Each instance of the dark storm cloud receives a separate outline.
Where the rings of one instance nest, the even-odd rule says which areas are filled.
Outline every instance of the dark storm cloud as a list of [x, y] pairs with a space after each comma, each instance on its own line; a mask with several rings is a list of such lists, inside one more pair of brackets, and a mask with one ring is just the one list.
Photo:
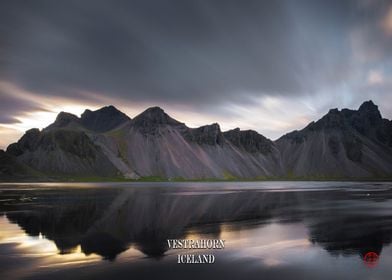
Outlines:
[[251, 102], [252, 97], [264, 94], [297, 95], [311, 92], [330, 84], [339, 83], [347, 78], [350, 64], [350, 43], [348, 39], [351, 25], [354, 21], [352, 13], [357, 4], [350, 1], [203, 1], [172, 0], [142, 1], [27, 1], [3, 0], [0, 4], [0, 78], [41, 94], [77, 97], [80, 90], [96, 92], [111, 97], [120, 97], [133, 101], [174, 102], [186, 104], [211, 103], [216, 101]]
[[47, 111], [38, 104], [33, 101], [29, 100], [24, 100], [24, 99], [7, 94], [4, 92], [0, 84], [0, 124], [8, 124], [19, 123], [19, 120], [14, 116], [20, 116], [27, 112], [36, 111]]

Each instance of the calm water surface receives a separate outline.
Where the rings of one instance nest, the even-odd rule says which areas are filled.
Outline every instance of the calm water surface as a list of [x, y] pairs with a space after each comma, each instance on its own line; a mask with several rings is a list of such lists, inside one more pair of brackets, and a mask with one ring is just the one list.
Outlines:
[[[392, 279], [392, 183], [304, 182], [253, 182], [249, 183], [142, 183], [62, 184], [58, 183], [20, 184], [0, 184], [0, 279], [280, 279]], [[166, 239], [225, 239], [226, 245], [224, 250], [173, 250], [168, 248]], [[213, 264], [176, 264], [178, 253], [213, 253], [217, 261]]]

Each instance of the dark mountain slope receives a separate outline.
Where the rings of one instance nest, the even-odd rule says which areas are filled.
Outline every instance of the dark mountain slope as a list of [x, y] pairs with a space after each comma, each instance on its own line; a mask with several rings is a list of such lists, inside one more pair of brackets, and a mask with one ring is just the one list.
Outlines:
[[376, 105], [369, 101], [362, 104], [358, 110], [351, 110], [345, 109], [341, 110], [333, 109], [317, 122], [312, 122], [302, 130], [288, 133], [276, 141], [282, 156], [287, 176], [302, 177], [325, 177], [329, 178], [360, 177], [388, 177], [392, 175], [392, 151], [390, 143], [392, 132], [390, 121], [383, 119]]
[[31, 167], [48, 175], [60, 175], [91, 176], [118, 176], [117, 170], [106, 157], [100, 148], [94, 144], [87, 134], [83, 131], [52, 127], [50, 130], [40, 131], [37, 129], [31, 129], [16, 143], [10, 145], [7, 149], [7, 154], [16, 157], [18, 162]]
[[29, 167], [22, 163], [18, 162], [17, 158], [6, 152], [0, 149], [0, 181], [13, 181], [18, 180], [22, 181], [29, 180], [45, 179], [45, 175]]
[[272, 152], [274, 144], [273, 142], [257, 132], [252, 130], [248, 130], [242, 131], [238, 128], [231, 130], [223, 133], [224, 137], [236, 146], [243, 149], [248, 152], [253, 153], [262, 152], [260, 153], [267, 154]]

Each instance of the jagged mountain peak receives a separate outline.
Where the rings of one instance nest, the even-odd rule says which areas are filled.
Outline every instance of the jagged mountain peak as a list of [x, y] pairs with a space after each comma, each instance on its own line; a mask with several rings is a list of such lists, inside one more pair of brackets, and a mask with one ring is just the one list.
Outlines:
[[369, 121], [371, 125], [374, 125], [382, 120], [382, 117], [377, 105], [376, 105], [370, 100], [365, 102], [359, 107], [358, 112], [363, 119], [367, 119], [368, 123]]
[[157, 106], [153, 106], [148, 108], [143, 112], [148, 113], [146, 112], [153, 114], [165, 114], [165, 112], [161, 107]]
[[247, 135], [256, 135], [261, 136], [266, 139], [268, 139], [267, 138], [260, 134], [256, 131], [251, 129], [242, 130], [238, 127], [224, 132], [223, 132], [226, 136], [226, 134]]
[[202, 126], [196, 129], [198, 129], [206, 131], [208, 130], [211, 131], [221, 132], [220, 125], [217, 123], [213, 123], [211, 124]]
[[122, 113], [116, 107], [112, 105], [108, 105], [94, 111], [90, 110], [91, 109], [86, 109], [82, 115], [81, 114], [81, 118], [82, 118], [87, 115], [93, 113], [97, 113], [95, 114], [102, 113]]
[[154, 107], [150, 107], [140, 114], [133, 119], [133, 122], [135, 126], [142, 127], [160, 125], [173, 125], [182, 124], [176, 120], [172, 118], [161, 108], [157, 106]]
[[231, 130], [230, 130], [223, 133], [224, 137], [236, 146], [242, 148], [248, 152], [253, 153], [260, 152], [264, 154], [267, 154], [272, 151], [273, 142], [256, 131], [252, 130], [240, 130], [240, 128], [236, 128]]
[[59, 124], [66, 123], [72, 121], [78, 121], [79, 119], [76, 115], [67, 112], [61, 111], [57, 116], [55, 122], [57, 122]]
[[147, 118], [152, 119], [161, 119], [169, 117], [169, 116], [161, 107], [157, 106], [153, 106], [148, 108], [137, 116], [136, 118], [139, 117]]
[[199, 143], [197, 144], [216, 145], [222, 145], [224, 141], [223, 133], [221, 131], [220, 127], [218, 123], [213, 123], [213, 124], [201, 126], [202, 127], [187, 129], [184, 134], [185, 138], [189, 141]]
[[372, 100], [368, 100], [368, 101], [363, 102], [360, 106], [358, 110], [359, 111], [364, 111], [366, 112], [375, 111], [379, 112], [378, 107], [378, 106], [374, 104]]
[[307, 128], [311, 130], [328, 129], [340, 129], [344, 127], [345, 125], [345, 115], [340, 111], [336, 108], [332, 109], [330, 109], [327, 114], [322, 117], [321, 119], [314, 123], [307, 126]]
[[108, 131], [118, 126], [127, 121], [131, 120], [127, 115], [120, 111], [112, 105], [110, 105], [101, 108], [95, 111], [87, 110], [82, 114], [80, 119], [82, 125], [90, 130], [98, 132], [103, 132]]
[[327, 115], [330, 114], [339, 114], [340, 112], [338, 108], [333, 108], [328, 111]]
[[78, 124], [80, 120], [76, 115], [72, 114], [67, 112], [61, 111], [57, 116], [54, 122], [46, 128], [45, 129], [45, 130], [49, 130], [55, 128], [60, 128], [65, 127], [71, 124], [71, 123], [75, 123]]

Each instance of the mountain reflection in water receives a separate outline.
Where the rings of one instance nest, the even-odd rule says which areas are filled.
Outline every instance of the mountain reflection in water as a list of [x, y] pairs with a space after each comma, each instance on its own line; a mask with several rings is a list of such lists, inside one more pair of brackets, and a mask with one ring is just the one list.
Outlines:
[[[230, 263], [240, 263], [253, 256], [259, 257], [265, 267], [273, 267], [296, 261], [295, 257], [309, 258], [306, 252], [320, 248], [335, 258], [356, 257], [360, 263], [367, 252], [375, 252], [383, 259], [383, 248], [391, 243], [392, 231], [392, 185], [387, 183], [369, 184], [334, 183], [329, 187], [306, 188], [300, 189], [283, 184], [283, 188], [269, 188], [264, 185], [246, 183], [246, 188], [238, 184], [160, 184], [130, 186], [114, 185], [91, 187], [76, 186], [70, 187], [35, 185], [1, 185], [0, 190], [0, 211], [7, 218], [7, 222], [18, 225], [28, 236], [54, 243], [58, 254], [66, 256], [78, 252], [80, 260], [90, 255], [98, 263], [97, 255], [110, 262], [116, 262], [118, 257], [132, 249], [134, 256], [141, 252], [140, 258], [146, 257], [159, 262], [180, 252], [168, 248], [166, 239], [203, 238], [226, 239], [226, 248], [217, 254], [217, 262], [224, 262], [230, 255]], [[5, 240], [10, 237], [5, 229], [0, 228], [0, 253], [5, 256]], [[282, 250], [289, 255], [284, 258], [275, 256], [278, 250]], [[295, 255], [289, 256], [290, 248], [296, 248]], [[307, 183], [295, 182], [293, 186], [300, 186]], [[0, 267], [7, 267], [0, 257]], [[174, 257], [169, 265], [176, 262]], [[133, 262], [129, 257], [125, 262]]]

